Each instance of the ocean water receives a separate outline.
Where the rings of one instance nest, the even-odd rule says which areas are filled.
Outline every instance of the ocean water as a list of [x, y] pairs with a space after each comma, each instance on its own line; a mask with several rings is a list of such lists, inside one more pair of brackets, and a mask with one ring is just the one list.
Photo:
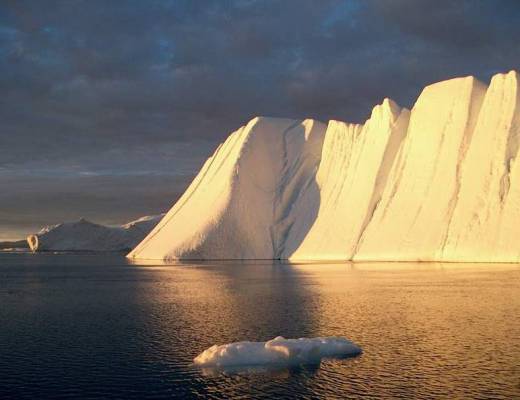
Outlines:
[[[520, 265], [378, 263], [348, 264], [275, 264], [264, 262], [236, 262], [171, 265], [131, 265], [122, 256], [106, 255], [0, 254], [0, 399], [45, 398], [112, 398], [131, 399], [202, 398], [221, 399], [414, 398], [418, 399], [475, 398], [520, 399]], [[361, 346], [365, 352], [357, 358], [325, 361], [319, 366], [272, 370], [202, 371], [189, 365], [195, 356], [209, 346], [242, 340], [264, 341], [279, 335], [287, 337], [344, 336]]]

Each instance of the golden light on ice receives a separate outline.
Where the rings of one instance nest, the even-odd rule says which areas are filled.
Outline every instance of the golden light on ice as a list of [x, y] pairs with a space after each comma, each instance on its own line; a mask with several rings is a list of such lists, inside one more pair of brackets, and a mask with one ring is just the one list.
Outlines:
[[373, 109], [371, 116], [363, 125], [332, 121], [326, 125], [317, 121], [257, 117], [228, 137], [207, 161], [189, 188], [158, 225], [128, 256], [140, 259], [282, 259], [303, 260], [472, 261], [520, 262], [520, 164], [516, 162], [520, 146], [520, 96], [518, 73], [511, 72], [494, 76], [489, 87], [473, 77], [458, 78], [433, 84], [425, 88], [410, 112], [387, 99]]

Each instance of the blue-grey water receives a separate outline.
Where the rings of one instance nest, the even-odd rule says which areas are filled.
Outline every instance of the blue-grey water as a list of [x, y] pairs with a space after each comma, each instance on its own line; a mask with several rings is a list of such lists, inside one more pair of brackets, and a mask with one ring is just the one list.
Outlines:
[[[30, 254], [0, 254], [0, 399], [47, 398], [118, 398], [122, 399], [207, 398], [215, 399], [320, 398], [483, 398], [520, 398], [520, 269], [519, 265], [396, 264], [319, 264], [299, 265], [231, 262], [176, 265], [130, 265], [122, 256]], [[193, 357], [212, 344], [246, 340], [264, 341], [279, 335], [287, 337], [345, 336], [361, 346], [365, 352], [358, 358], [325, 361], [318, 367], [304, 367], [285, 370], [206, 373], [190, 366]]]

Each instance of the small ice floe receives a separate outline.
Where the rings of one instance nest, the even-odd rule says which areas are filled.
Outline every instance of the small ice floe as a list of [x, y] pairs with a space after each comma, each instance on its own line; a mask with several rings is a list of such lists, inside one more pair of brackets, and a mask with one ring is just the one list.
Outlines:
[[286, 339], [282, 337], [277, 337], [266, 342], [252, 342], [246, 341], [220, 345], [215, 345], [205, 350], [194, 359], [194, 366], [214, 369], [259, 366], [288, 367], [293, 366], [319, 364], [323, 358], [340, 358], [353, 357], [362, 353], [361, 348], [343, 337], [329, 337]]

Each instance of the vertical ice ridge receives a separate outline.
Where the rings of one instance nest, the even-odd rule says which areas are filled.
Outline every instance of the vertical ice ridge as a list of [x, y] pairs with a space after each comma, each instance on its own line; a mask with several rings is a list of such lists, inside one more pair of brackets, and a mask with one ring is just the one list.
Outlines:
[[374, 188], [369, 201], [367, 211], [358, 234], [354, 242], [354, 246], [350, 258], [353, 259], [356, 255], [363, 240], [364, 235], [368, 226], [372, 220], [382, 198], [383, 192], [386, 187], [389, 174], [392, 166], [400, 149], [408, 127], [410, 115], [410, 111], [405, 108], [401, 109], [392, 101], [390, 105], [393, 114], [392, 131], [386, 146], [382, 160], [376, 175], [376, 179], [374, 184]]
[[[407, 149], [410, 144], [410, 140], [404, 140], [407, 135], [409, 129], [410, 119], [413, 109], [411, 110], [404, 109], [407, 111], [403, 115], [405, 119], [403, 123], [403, 128], [402, 137], [397, 148], [391, 164], [388, 165], [388, 172], [387, 181], [392, 182], [391, 189], [386, 182], [383, 191], [390, 190], [388, 198], [384, 205], [381, 216], [384, 219], [388, 210], [393, 202], [396, 194], [400, 186], [403, 175], [407, 162], [407, 156], [408, 152]], [[359, 248], [360, 243], [359, 241], [357, 247]], [[365, 229], [368, 227], [368, 223]]]
[[[326, 135], [326, 143], [317, 175], [318, 184], [322, 201], [319, 207], [318, 218], [307, 234], [302, 243], [293, 253], [288, 255], [291, 260], [308, 259], [350, 259], [355, 248], [365, 221], [370, 219], [370, 214], [376, 206], [378, 195], [384, 186], [389, 169], [389, 164], [393, 163], [402, 138], [405, 134], [408, 111], [400, 113], [400, 108], [394, 103], [387, 99], [382, 104], [375, 106], [369, 119], [362, 125], [354, 125], [334, 122], [329, 124]], [[399, 135], [394, 132], [399, 124]], [[400, 116], [400, 124], [395, 123]], [[329, 145], [337, 141], [335, 146]]]
[[[443, 148], [448, 130], [453, 120], [453, 107], [451, 107], [445, 122], [440, 130], [440, 138], [435, 149], [432, 149], [434, 155], [433, 163], [433, 167], [428, 177], [427, 176], [428, 181], [432, 181], [436, 175], [439, 167], [439, 161], [441, 157], [441, 152]], [[411, 234], [415, 228], [421, 214], [423, 213], [424, 205], [423, 203], [419, 204], [409, 227], [408, 228], [407, 235]], [[422, 198], [427, 198], [432, 190], [432, 185], [428, 185], [424, 187], [424, 191], [422, 194]], [[455, 103], [457, 100], [457, 96], [453, 101]]]
[[[352, 160], [356, 138], [365, 125], [353, 124], [332, 120], [328, 123], [325, 139], [328, 145], [324, 150], [322, 154], [322, 159], [316, 176], [318, 185], [320, 188], [320, 196], [321, 200], [319, 206], [318, 219], [315, 223], [319, 223], [323, 219], [323, 214], [322, 210], [332, 210], [336, 208], [345, 183], [344, 175], [349, 169]], [[314, 239], [314, 245], [316, 250], [324, 248], [331, 239], [328, 233], [326, 233]], [[308, 234], [304, 239], [308, 241]]]
[[471, 78], [459, 78], [425, 87], [411, 112], [411, 116], [406, 135], [389, 177], [388, 184], [357, 248], [355, 259], [359, 260], [383, 258], [387, 260], [432, 260], [445, 235], [445, 223], [449, 202], [455, 187], [456, 163], [460, 146], [467, 123], [468, 110], [472, 101]]
[[[443, 251], [443, 259], [449, 261], [466, 260], [475, 260], [477, 252], [480, 259], [488, 260], [511, 259], [511, 253], [502, 246], [508, 247], [511, 241], [503, 232], [510, 224], [509, 220], [518, 218], [515, 205], [519, 196], [509, 199], [510, 190], [515, 190], [515, 182], [509, 180], [514, 166], [513, 158], [518, 149], [515, 145], [515, 126], [518, 119], [518, 82], [515, 72], [507, 74], [498, 74], [493, 77], [486, 93], [470, 145], [463, 163], [460, 195], [455, 208]], [[518, 234], [510, 230], [510, 237]], [[507, 206], [510, 202], [514, 207]]]
[[397, 154], [396, 163], [397, 167], [395, 171], [396, 178], [393, 182], [391, 191], [387, 202], [385, 202], [384, 208], [382, 212], [382, 218], [385, 218], [386, 214], [394, 200], [401, 183], [406, 163], [406, 153], [403, 147], [400, 148]]
[[445, 253], [445, 249], [449, 234], [450, 229], [452, 222], [455, 209], [460, 196], [463, 164], [470, 146], [484, 100], [486, 91], [488, 87], [483, 83], [472, 77], [472, 82], [473, 88], [472, 103], [469, 112], [469, 116], [466, 123], [465, 132], [460, 145], [456, 162], [455, 184], [455, 188], [448, 204], [448, 212], [447, 223], [443, 239], [438, 254], [439, 254], [438, 258], [443, 258]]
[[[270, 232], [273, 256], [278, 259], [279, 255], [279, 249], [281, 245], [280, 226], [285, 218], [287, 218], [286, 211], [288, 205], [290, 208], [290, 203], [284, 207], [282, 203], [284, 192], [287, 188], [287, 184], [291, 180], [293, 173], [289, 165], [288, 154], [288, 133], [302, 123], [297, 121], [282, 132], [282, 155], [283, 161], [281, 173], [281, 179], [274, 195], [273, 203], [272, 218], [273, 223], [270, 227]], [[296, 169], [299, 164], [301, 164], [301, 159], [299, 158], [296, 162]]]
[[513, 102], [514, 103], [513, 118], [510, 126], [505, 149], [504, 162], [504, 172], [500, 180], [500, 186], [499, 193], [501, 204], [504, 204], [505, 198], [508, 194], [510, 187], [510, 178], [512, 165], [516, 158], [517, 157], [520, 143], [519, 138], [519, 125], [518, 118], [515, 118], [518, 114], [520, 99], [519, 101], [520, 94], [518, 88], [518, 74], [513, 71], [506, 75], [506, 80], [512, 80], [511, 84], [514, 88], [512, 95], [515, 99]]
[[[353, 152], [352, 150], [355, 144], [355, 140], [357, 136], [357, 125], [347, 125], [347, 130], [346, 134], [349, 140], [343, 142], [346, 144], [343, 146], [342, 151], [338, 154], [343, 154], [347, 156], [344, 165], [345, 170], [348, 171], [352, 162]], [[334, 187], [335, 188], [330, 192], [334, 194], [332, 204], [333, 207], [337, 203], [340, 196], [343, 190], [345, 180], [337, 180], [336, 178]], [[334, 121], [336, 125], [335, 127], [336, 131], [342, 123], [338, 121]], [[344, 148], [347, 147], [348, 151]]]
[[[323, 149], [326, 126], [320, 122], [307, 119], [297, 125], [290, 127], [284, 134], [284, 152], [286, 159], [280, 173], [280, 190], [277, 195], [273, 210], [272, 229], [274, 241], [274, 258], [284, 258], [286, 252], [291, 252], [301, 239], [302, 232], [306, 232], [309, 228], [308, 226], [313, 220], [317, 211], [318, 203], [314, 197], [318, 192], [316, 179], [317, 167], [320, 162]], [[309, 197], [313, 200], [306, 201]]]
[[[297, 209], [301, 198], [309, 189], [311, 185], [315, 184], [315, 174], [318, 168], [315, 168], [312, 175], [308, 177], [299, 190], [295, 191], [292, 195], [296, 200], [285, 209], [285, 216], [274, 222], [277, 224], [279, 232], [278, 236], [280, 239], [277, 243], [275, 255], [275, 259], [286, 259], [289, 250], [288, 241], [294, 237], [292, 237], [293, 229], [298, 218], [298, 214]], [[297, 235], [300, 232], [296, 232]]]
[[[433, 168], [429, 177], [430, 182], [436, 176], [439, 169], [443, 146], [445, 145], [446, 137], [452, 124], [454, 123], [455, 104], [465, 101], [465, 92], [459, 92], [452, 100], [452, 106], [451, 106], [445, 122], [440, 131], [440, 138], [437, 144], [437, 148], [433, 152], [435, 156], [433, 163]], [[467, 141], [468, 133], [471, 134], [468, 130], [470, 124], [471, 112], [474, 102], [474, 89], [471, 89], [470, 100], [470, 106], [468, 109], [468, 117], [463, 128], [463, 133], [458, 151], [457, 152], [458, 156], [456, 164], [455, 179], [455, 187], [452, 193], [453, 194], [448, 203], [447, 209], [448, 221], [451, 219], [452, 209], [452, 200], [456, 198], [460, 179], [459, 175], [459, 163], [461, 151]], [[409, 229], [409, 233], [413, 231], [416, 227], [416, 224], [423, 210], [423, 204], [420, 204], [415, 214]], [[473, 77], [467, 77], [465, 80], [467, 85], [471, 87], [478, 81]], [[425, 198], [429, 196], [433, 186], [428, 184], [425, 188], [423, 196]], [[440, 242], [444, 243], [445, 238]], [[431, 258], [435, 258], [432, 253]], [[444, 247], [442, 243], [440, 248]], [[437, 250], [432, 249], [432, 252]]]

